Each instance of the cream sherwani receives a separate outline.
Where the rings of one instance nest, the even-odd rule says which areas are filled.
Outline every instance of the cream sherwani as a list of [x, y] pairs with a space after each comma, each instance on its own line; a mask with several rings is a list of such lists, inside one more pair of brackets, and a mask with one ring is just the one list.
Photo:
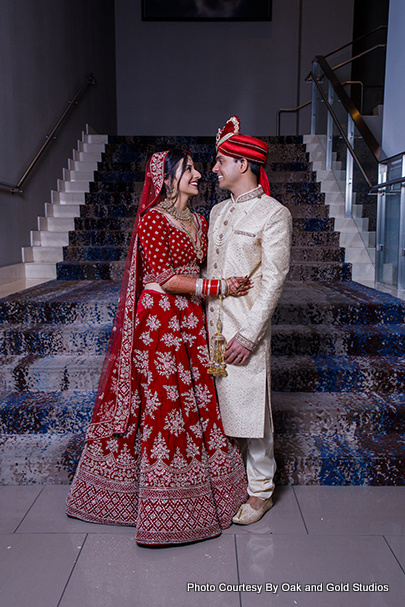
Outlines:
[[[290, 212], [274, 198], [267, 196], [260, 187], [239, 197], [236, 201], [232, 198], [214, 206], [210, 217], [207, 274], [210, 278], [220, 278], [249, 275], [255, 284], [246, 296], [225, 298], [222, 303], [222, 313], [223, 333], [227, 341], [236, 335], [239, 342], [253, 352], [243, 365], [227, 365], [228, 376], [216, 378], [219, 404], [225, 432], [230, 437], [260, 438], [264, 437], [265, 417], [271, 420], [271, 415], [266, 415], [266, 407], [270, 405], [270, 370], [271, 318], [281, 295], [283, 284], [289, 269], [292, 224]], [[219, 298], [209, 298], [207, 305], [208, 328], [210, 336], [216, 332], [219, 303]]]

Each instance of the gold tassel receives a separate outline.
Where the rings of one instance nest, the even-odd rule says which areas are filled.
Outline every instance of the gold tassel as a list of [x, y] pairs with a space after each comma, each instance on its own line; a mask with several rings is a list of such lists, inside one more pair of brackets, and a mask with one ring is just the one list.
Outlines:
[[208, 369], [208, 373], [214, 376], [227, 376], [226, 365], [224, 361], [226, 346], [227, 343], [225, 338], [222, 334], [221, 308], [223, 296], [219, 295], [219, 308], [217, 324], [217, 333], [210, 338], [210, 365]]

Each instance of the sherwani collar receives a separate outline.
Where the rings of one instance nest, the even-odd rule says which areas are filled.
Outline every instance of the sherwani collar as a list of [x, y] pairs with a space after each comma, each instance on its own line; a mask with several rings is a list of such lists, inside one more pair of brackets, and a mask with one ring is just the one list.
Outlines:
[[240, 195], [235, 199], [232, 193], [231, 194], [231, 198], [232, 202], [237, 203], [242, 203], [257, 197], [263, 194], [264, 192], [262, 186], [258, 186], [252, 190]]

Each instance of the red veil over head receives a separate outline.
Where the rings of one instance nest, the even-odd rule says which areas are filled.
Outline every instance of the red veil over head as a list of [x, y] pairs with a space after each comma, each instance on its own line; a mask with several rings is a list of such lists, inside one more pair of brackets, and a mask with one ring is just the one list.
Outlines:
[[[130, 379], [127, 375], [132, 351], [132, 338], [135, 321], [136, 306], [143, 287], [142, 265], [138, 249], [137, 229], [142, 216], [147, 210], [161, 201], [165, 170], [165, 162], [168, 151], [154, 153], [149, 159], [146, 167], [144, 184], [133, 228], [120, 290], [120, 295], [111, 335], [100, 378], [93, 417], [87, 435], [87, 439], [98, 438], [125, 431], [129, 413], [130, 385]], [[102, 421], [99, 413], [101, 405], [108, 400], [112, 418], [108, 421]], [[118, 376], [117, 381], [119, 388], [114, 388], [111, 384], [114, 367]], [[115, 401], [115, 406], [111, 407], [111, 400]]]
[[222, 129], [219, 129], [216, 137], [216, 147], [217, 151], [233, 158], [245, 158], [250, 161], [261, 165], [260, 170], [260, 178], [259, 183], [267, 195], [270, 195], [270, 187], [268, 179], [263, 167], [266, 164], [269, 150], [267, 143], [255, 137], [244, 135], [240, 133], [240, 119], [236, 116], [232, 116], [226, 123]]

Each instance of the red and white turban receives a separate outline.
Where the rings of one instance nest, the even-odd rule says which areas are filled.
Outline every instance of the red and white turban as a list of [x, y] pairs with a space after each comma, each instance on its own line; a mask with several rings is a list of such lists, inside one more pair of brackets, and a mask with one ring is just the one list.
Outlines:
[[270, 195], [270, 188], [267, 176], [263, 167], [266, 163], [269, 149], [267, 143], [257, 138], [240, 133], [240, 119], [236, 116], [232, 116], [226, 123], [224, 127], [218, 130], [216, 137], [216, 150], [224, 155], [234, 158], [246, 158], [248, 161], [262, 165], [260, 171], [260, 179], [259, 183], [263, 188], [266, 194]]

